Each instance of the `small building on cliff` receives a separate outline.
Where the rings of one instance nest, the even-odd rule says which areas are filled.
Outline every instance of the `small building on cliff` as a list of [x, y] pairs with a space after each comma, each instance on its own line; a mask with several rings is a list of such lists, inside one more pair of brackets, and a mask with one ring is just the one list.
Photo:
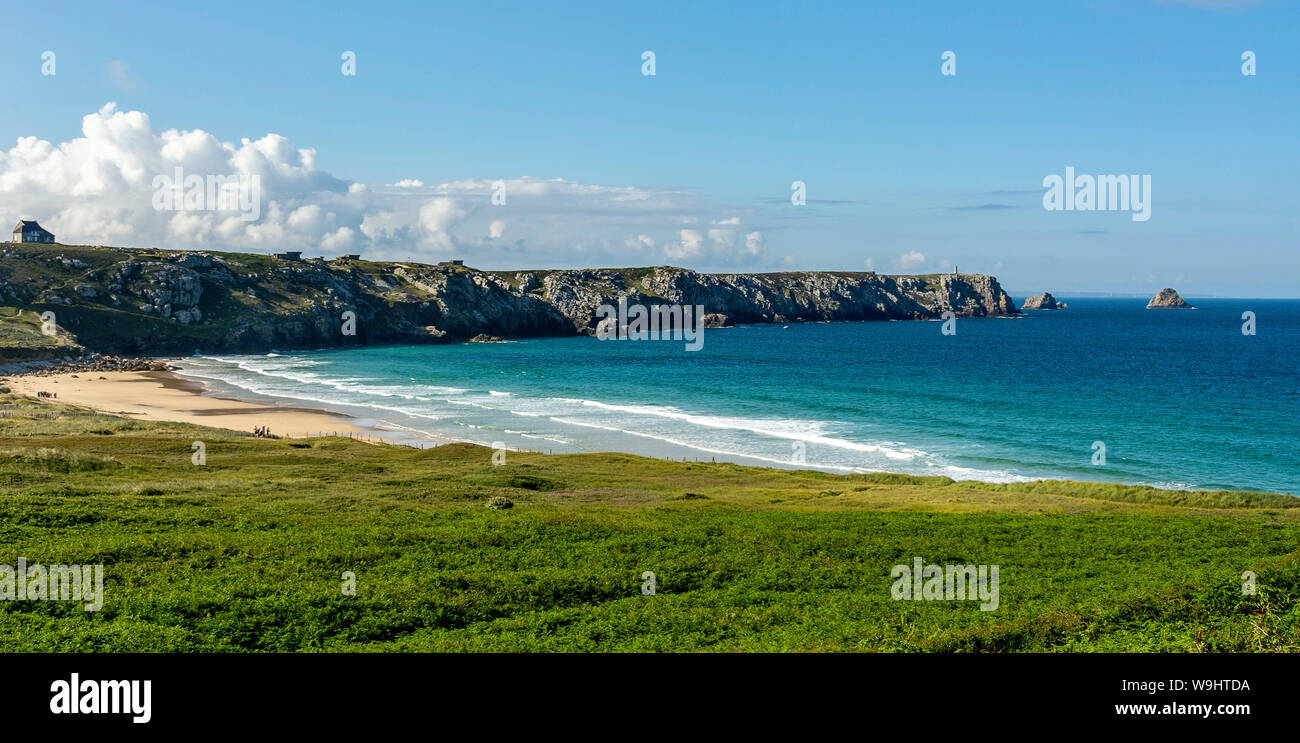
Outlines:
[[34, 220], [19, 220], [13, 231], [13, 242], [20, 243], [55, 243], [55, 238], [54, 234], [44, 229]]

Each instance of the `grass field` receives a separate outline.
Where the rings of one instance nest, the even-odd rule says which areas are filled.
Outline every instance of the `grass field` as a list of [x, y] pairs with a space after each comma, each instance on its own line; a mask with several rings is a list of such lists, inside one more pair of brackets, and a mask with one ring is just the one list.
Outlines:
[[[1258, 493], [1177, 493], [1117, 485], [1055, 482], [997, 485], [895, 475], [842, 475], [663, 461], [619, 454], [556, 455], [510, 453], [499, 467], [480, 446], [450, 445], [424, 451], [331, 438], [287, 442], [180, 424], [143, 423], [0, 394], [0, 564], [104, 564], [105, 606], [93, 613], [72, 602], [0, 601], [0, 651], [1296, 651], [1300, 645], [1300, 498]], [[973, 601], [894, 601], [890, 568], [918, 556], [928, 562], [1000, 565], [1000, 606], [986, 613]], [[1256, 572], [1258, 592], [1243, 596], [1241, 573]], [[191, 464], [191, 443], [206, 445], [206, 465]], [[656, 573], [656, 595], [640, 592], [645, 570]], [[346, 570], [356, 574], [355, 596], [341, 591]], [[486, 508], [493, 497], [511, 500], [512, 509]]]

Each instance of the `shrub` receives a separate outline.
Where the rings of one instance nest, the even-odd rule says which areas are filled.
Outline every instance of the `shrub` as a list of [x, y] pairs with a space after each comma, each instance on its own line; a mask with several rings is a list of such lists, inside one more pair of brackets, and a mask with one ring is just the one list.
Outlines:
[[63, 473], [99, 471], [122, 466], [120, 462], [110, 457], [104, 457], [67, 450], [50, 448], [43, 448], [33, 451], [29, 449], [7, 450], [0, 453], [0, 462], [21, 467]]
[[529, 475], [517, 475], [509, 477], [507, 485], [512, 488], [539, 491], [553, 491], [561, 488], [561, 484], [545, 478]]

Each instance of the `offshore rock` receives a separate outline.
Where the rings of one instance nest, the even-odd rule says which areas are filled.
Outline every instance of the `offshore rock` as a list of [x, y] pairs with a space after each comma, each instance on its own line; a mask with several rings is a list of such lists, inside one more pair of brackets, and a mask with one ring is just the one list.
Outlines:
[[1171, 288], [1164, 288], [1149, 301], [1146, 307], [1148, 309], [1196, 309], [1181, 298], [1177, 292]]

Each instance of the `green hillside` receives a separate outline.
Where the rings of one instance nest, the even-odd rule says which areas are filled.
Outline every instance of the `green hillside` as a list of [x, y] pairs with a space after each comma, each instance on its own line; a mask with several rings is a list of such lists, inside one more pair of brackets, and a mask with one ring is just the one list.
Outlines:
[[57, 330], [53, 335], [42, 332], [43, 322], [39, 312], [8, 306], [0, 306], [0, 361], [19, 361], [53, 359], [62, 358], [66, 356], [79, 357], [84, 349], [64, 331]]

